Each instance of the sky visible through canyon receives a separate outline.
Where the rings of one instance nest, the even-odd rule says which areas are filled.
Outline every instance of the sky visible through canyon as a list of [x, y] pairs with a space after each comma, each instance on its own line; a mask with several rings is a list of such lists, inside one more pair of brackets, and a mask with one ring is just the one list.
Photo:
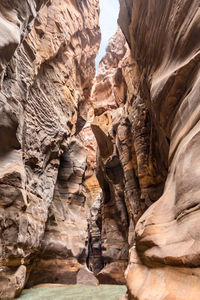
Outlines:
[[103, 56], [104, 56], [106, 48], [108, 44], [109, 38], [116, 32], [117, 26], [117, 22], [119, 10], [119, 1], [117, 0], [99, 0], [100, 4], [100, 25], [102, 37], [99, 52], [96, 58], [96, 70], [98, 67], [98, 65]]

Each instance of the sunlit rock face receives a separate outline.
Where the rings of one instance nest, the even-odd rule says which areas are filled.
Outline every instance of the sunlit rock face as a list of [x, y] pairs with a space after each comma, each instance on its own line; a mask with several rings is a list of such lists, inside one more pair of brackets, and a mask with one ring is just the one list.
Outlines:
[[86, 153], [82, 144], [76, 137], [86, 121], [85, 112], [95, 71], [94, 60], [98, 49], [100, 37], [98, 22], [99, 9], [97, 0], [77, 1], [54, 0], [48, 1], [10, 1], [2, 0], [0, 6], [0, 62], [1, 80], [0, 103], [0, 211], [0, 259], [0, 299], [10, 299], [19, 293], [27, 281], [32, 270], [28, 286], [39, 282], [58, 282], [70, 279], [75, 282], [76, 273], [86, 261], [88, 236], [85, 203], [85, 189], [83, 183], [86, 164]]
[[[126, 274], [126, 278], [129, 291], [129, 299], [147, 300], [196, 300], [200, 298], [200, 258], [199, 213], [199, 137], [200, 132], [199, 97], [199, 85], [200, 31], [199, 23], [200, 17], [199, 7], [200, 1], [178, 0], [161, 1], [153, 0], [141, 1], [137, 0], [121, 1], [121, 6], [119, 22], [130, 47], [133, 62], [132, 71], [137, 69], [128, 88], [130, 96], [130, 101], [127, 105], [128, 111], [141, 110], [141, 116], [147, 117], [137, 119], [133, 113], [131, 124], [139, 129], [141, 122], [149, 123], [147, 132], [139, 133], [134, 136], [134, 140], [142, 151], [140, 156], [136, 155], [138, 165], [143, 169], [146, 150], [150, 155], [146, 157], [152, 159], [154, 169], [156, 164], [161, 171], [157, 173], [162, 175], [162, 164], [168, 166], [168, 173], [163, 194], [143, 215], [137, 223], [135, 233], [135, 245], [130, 251], [130, 259]], [[159, 149], [160, 155], [156, 157], [152, 150], [154, 148]], [[156, 132], [156, 139], [151, 137], [152, 130]], [[144, 167], [144, 174], [148, 174], [148, 170]], [[136, 140], [141, 141], [139, 145]]]

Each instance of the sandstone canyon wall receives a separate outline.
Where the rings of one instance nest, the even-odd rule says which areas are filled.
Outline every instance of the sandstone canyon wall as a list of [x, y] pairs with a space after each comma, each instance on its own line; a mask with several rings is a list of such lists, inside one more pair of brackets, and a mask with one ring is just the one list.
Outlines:
[[[155, 190], [155, 197], [153, 201], [158, 199], [143, 215], [137, 223], [135, 231], [135, 242], [130, 251], [130, 258], [126, 276], [129, 293], [129, 299], [146, 300], [200, 300], [199, 227], [199, 129], [200, 116], [199, 104], [199, 88], [200, 28], [199, 24], [200, 18], [200, 1], [180, 0], [149, 0], [145, 1], [135, 0], [121, 0], [119, 23], [131, 49], [132, 63], [131, 71], [133, 75], [125, 74], [125, 78], [128, 78], [128, 95], [126, 107], [126, 114], [131, 124], [136, 166], [135, 170], [138, 178], [140, 203], [144, 199], [151, 198], [151, 192]], [[165, 187], [161, 197], [158, 198], [163, 182], [165, 182]], [[168, 176], [165, 181], [166, 171]]]
[[84, 146], [77, 137], [86, 120], [88, 101], [92, 82], [95, 72], [94, 59], [98, 50], [100, 38], [100, 32], [98, 24], [99, 8], [98, 1], [94, 0], [78, 1], [53, 0], [47, 1], [31, 0], [27, 1], [16, 0], [12, 1], [2, 0], [0, 4], [0, 63], [1, 79], [0, 102], [0, 223], [0, 299], [10, 299], [17, 295], [28, 281], [28, 286], [44, 282], [56, 282], [75, 283], [78, 270], [86, 263], [87, 256], [88, 230], [85, 187], [83, 183], [86, 165], [86, 155]]
[[[132, 57], [124, 36], [118, 27], [117, 33], [111, 39], [107, 48], [107, 53], [100, 63], [98, 72], [96, 76], [92, 93], [92, 102], [94, 106], [95, 118], [91, 125], [98, 144], [99, 151], [97, 157], [97, 176], [103, 191], [102, 216], [102, 230], [101, 234], [102, 252], [102, 256], [105, 266], [98, 275], [100, 282], [121, 283], [125, 283], [124, 272], [127, 265], [129, 248], [134, 244], [134, 231], [135, 225], [140, 217], [149, 206], [161, 196], [163, 189], [167, 173], [167, 162], [168, 144], [154, 123], [151, 119], [147, 105], [143, 100], [142, 95], [134, 99], [132, 94], [143, 93], [146, 91], [139, 91], [140, 85], [139, 71]], [[157, 140], [161, 134], [161, 141]]]
[[2, 0], [0, 6], [0, 237], [0, 299], [11, 299], [19, 294], [25, 285], [29, 287], [39, 283], [76, 283], [81, 278], [87, 264], [102, 283], [124, 284], [126, 279], [129, 300], [200, 300], [199, 237], [199, 118], [199, 112], [200, 0], [120, 0], [119, 29], [110, 41], [95, 78], [94, 59], [98, 50], [100, 35], [98, 23], [99, 5], [97, 0], [58, 0], [40, 1], [34, 0], [18, 1]]
[[119, 24], [130, 48], [130, 53], [124, 39], [119, 30], [108, 45], [107, 52], [100, 64], [92, 95], [95, 114], [92, 128], [98, 143], [97, 168], [97, 176], [103, 191], [102, 214], [102, 255], [105, 266], [98, 275], [101, 281], [123, 282], [123, 274], [119, 275], [118, 267], [124, 262], [121, 272], [127, 263], [129, 247], [129, 264], [125, 273], [128, 289], [128, 298], [140, 300], [196, 300], [200, 298], [199, 277], [199, 193], [198, 181], [199, 177], [199, 140], [199, 89], [200, 15], [199, 11], [200, 1], [192, 1], [120, 0]]
[[97, 177], [103, 192], [102, 198], [101, 209], [102, 222], [101, 235], [102, 258], [104, 267], [97, 276], [101, 283], [125, 283], [124, 274], [127, 265], [128, 255], [128, 220], [123, 177], [123, 172], [122, 151], [119, 153], [118, 143], [115, 132], [122, 117], [123, 106], [125, 99], [125, 92], [126, 86], [122, 72], [122, 67], [123, 61], [129, 53], [125, 39], [120, 29], [118, 29], [115, 35], [110, 39], [105, 56], [101, 61], [99, 65], [98, 72], [95, 78], [91, 98], [94, 108], [95, 117], [91, 125], [94, 134], [98, 144], [97, 159]]

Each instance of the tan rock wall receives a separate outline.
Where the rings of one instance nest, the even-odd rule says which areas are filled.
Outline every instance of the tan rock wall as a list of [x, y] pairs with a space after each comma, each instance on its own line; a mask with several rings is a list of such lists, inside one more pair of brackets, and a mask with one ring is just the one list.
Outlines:
[[128, 44], [126, 43], [125, 38], [119, 28], [116, 33], [111, 39], [107, 48], [107, 53], [100, 63], [98, 72], [96, 76], [92, 92], [92, 100], [96, 117], [91, 125], [97, 141], [99, 150], [97, 158], [97, 176], [103, 191], [102, 218], [102, 231], [101, 235], [102, 243], [102, 255], [105, 267], [99, 274], [100, 281], [118, 283], [125, 283], [124, 274], [128, 259], [128, 250], [133, 245], [135, 238], [134, 230], [137, 222], [146, 209], [161, 196], [167, 172], [167, 164], [168, 144], [159, 127], [157, 128], [148, 105], [149, 95], [145, 82], [143, 82], [137, 64], [131, 56]]
[[[117, 268], [121, 262], [126, 263], [128, 257], [127, 250], [131, 247], [129, 264], [126, 273], [130, 299], [150, 300], [161, 299], [198, 299], [200, 294], [199, 285], [198, 211], [199, 206], [198, 195], [198, 157], [199, 111], [198, 107], [199, 49], [199, 1], [157, 1], [151, 0], [145, 1], [120, 1], [121, 6], [119, 18], [119, 24], [131, 49], [130, 54], [123, 38], [118, 31], [109, 44], [106, 55], [101, 62], [95, 81], [92, 96], [96, 116], [91, 126], [99, 147], [97, 169], [98, 179], [103, 191], [102, 216], [102, 257], [106, 266], [98, 275], [100, 280], [116, 282], [119, 273]], [[119, 279], [123, 280], [123, 272]]]
[[[84, 110], [90, 93], [91, 83], [95, 72], [94, 61], [99, 45], [100, 36], [98, 22], [98, 1], [78, 1], [52, 0], [42, 7], [42, 1], [1, 1], [0, 26], [0, 46], [2, 85], [0, 95], [0, 135], [1, 141], [0, 152], [1, 156], [0, 187], [1, 192], [0, 215], [1, 240], [0, 245], [1, 268], [0, 283], [1, 299], [10, 298], [24, 286], [36, 258], [41, 257], [44, 268], [44, 279], [48, 271], [48, 261], [54, 260], [49, 266], [54, 274], [52, 281], [56, 280], [56, 273], [60, 279], [68, 267], [74, 274], [86, 260], [87, 254], [87, 237], [84, 202], [85, 198], [83, 183], [86, 160], [86, 155], [82, 145], [73, 136], [78, 132], [85, 122]], [[64, 261], [66, 269], [54, 268], [56, 259], [58, 265]], [[42, 253], [47, 253], [51, 249], [51, 257], [43, 259]], [[75, 239], [80, 233], [82, 238], [72, 245], [71, 239]], [[80, 214], [83, 227], [81, 230], [77, 220]], [[33, 272], [40, 268], [40, 261], [38, 263]], [[33, 276], [30, 284], [34, 284]], [[73, 158], [75, 152], [78, 158]]]
[[125, 203], [123, 173], [123, 167], [120, 160], [118, 148], [118, 143], [115, 132], [120, 122], [121, 118], [122, 108], [125, 101], [125, 93], [126, 85], [122, 73], [122, 69], [121, 62], [128, 51], [125, 40], [119, 28], [117, 32], [110, 41], [108, 46], [106, 55], [100, 63], [97, 75], [96, 75], [92, 92], [91, 100], [94, 106], [95, 118], [91, 125], [94, 134], [98, 144], [97, 159], [97, 177], [103, 192], [103, 197], [101, 203], [102, 226], [101, 231], [101, 236], [102, 258], [104, 267], [97, 275], [101, 283], [124, 283], [124, 272], [127, 264], [128, 254], [128, 220], [127, 211]]
[[[120, 25], [130, 45], [132, 58], [138, 70], [138, 74], [133, 82], [138, 82], [138, 89], [130, 93], [133, 99], [139, 99], [128, 104], [128, 110], [133, 112], [137, 102], [148, 114], [148, 122], [154, 125], [147, 128], [155, 128], [156, 138], [147, 140], [145, 132], [138, 141], [136, 134], [135, 141], [140, 149], [156, 147], [160, 153], [160, 157], [152, 151], [151, 159], [154, 168], [158, 170], [157, 175], [162, 176], [162, 160], [166, 165], [168, 159], [168, 174], [165, 184], [164, 192], [158, 201], [151, 206], [142, 216], [136, 226], [135, 234], [136, 238], [135, 246], [130, 250], [130, 259], [129, 266], [126, 272], [126, 277], [129, 290], [129, 299], [149, 300], [188, 299], [194, 300], [200, 298], [199, 279], [199, 238], [198, 229], [199, 203], [198, 199], [199, 191], [198, 187], [199, 169], [198, 163], [199, 107], [198, 101], [199, 89], [199, 52], [200, 48], [199, 37], [199, 1], [151, 1], [136, 1], [121, 1], [121, 8], [119, 20]], [[145, 161], [145, 156], [138, 156], [136, 151], [136, 155], [139, 162], [141, 172], [140, 180], [144, 183], [150, 179], [145, 176], [149, 171], [144, 169]], [[136, 130], [144, 118], [140, 115], [138, 121], [133, 114], [132, 123]], [[154, 177], [158, 183], [160, 177]], [[130, 16], [125, 21], [124, 16]], [[169, 154], [167, 144], [169, 144]]]
[[10, 299], [19, 294], [26, 283], [28, 287], [41, 282], [77, 283], [77, 274], [92, 274], [80, 269], [87, 264], [102, 283], [125, 283], [124, 272], [129, 261], [126, 276], [129, 299], [150, 300], [196, 300], [200, 299], [199, 278], [199, 138], [199, 55], [200, 51], [199, 32], [199, 0], [146, 0], [120, 0], [121, 5], [119, 23], [124, 35], [119, 30], [109, 43], [106, 55], [101, 62], [93, 84], [94, 70], [94, 59], [98, 49], [100, 36], [98, 22], [98, 0], [76, 1], [57, 0], [43, 1], [16, 1], [2, 0], [0, 6], [0, 67], [1, 79], [0, 102], [0, 278], [0, 299]]

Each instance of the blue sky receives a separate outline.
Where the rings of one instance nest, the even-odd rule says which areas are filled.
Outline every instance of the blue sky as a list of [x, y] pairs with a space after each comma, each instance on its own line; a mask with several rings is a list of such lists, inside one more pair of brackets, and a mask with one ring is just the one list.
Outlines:
[[103, 56], [104, 56], [106, 47], [107, 47], [109, 38], [116, 32], [117, 26], [117, 22], [119, 11], [119, 1], [117, 0], [99, 0], [100, 4], [100, 25], [102, 37], [100, 49], [98, 54], [96, 58], [96, 66], [98, 66], [98, 64]]

